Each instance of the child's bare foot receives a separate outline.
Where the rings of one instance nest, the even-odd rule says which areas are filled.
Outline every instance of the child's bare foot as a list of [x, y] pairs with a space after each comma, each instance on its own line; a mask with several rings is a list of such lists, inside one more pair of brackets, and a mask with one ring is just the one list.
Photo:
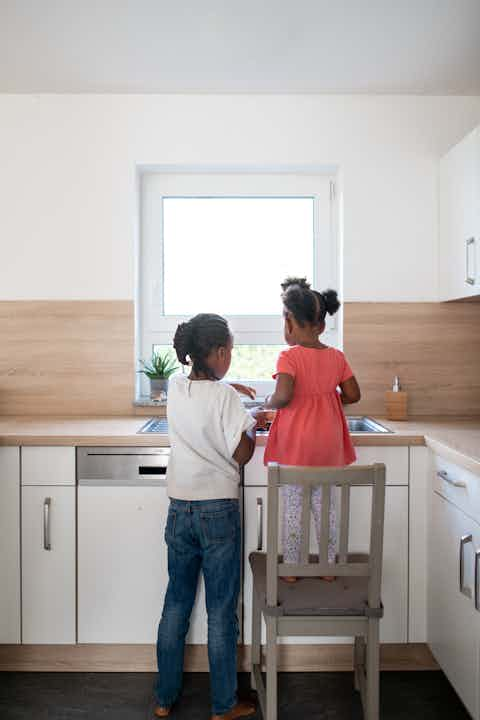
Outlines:
[[169, 716], [170, 712], [170, 708], [163, 707], [159, 706], [156, 706], [153, 711], [155, 716], [161, 718], [163, 718]]
[[285, 576], [281, 578], [284, 582], [289, 583], [296, 583], [298, 579], [297, 577], [293, 576]]
[[320, 579], [323, 580], [328, 581], [326, 582], [331, 582], [335, 581], [335, 576], [321, 576]]

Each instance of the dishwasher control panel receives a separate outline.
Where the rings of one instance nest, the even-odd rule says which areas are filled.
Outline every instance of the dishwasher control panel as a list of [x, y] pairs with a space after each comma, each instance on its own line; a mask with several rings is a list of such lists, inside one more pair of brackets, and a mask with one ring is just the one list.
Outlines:
[[81, 486], [88, 485], [93, 486], [166, 485], [166, 476], [170, 449], [165, 447], [77, 447], [77, 483]]

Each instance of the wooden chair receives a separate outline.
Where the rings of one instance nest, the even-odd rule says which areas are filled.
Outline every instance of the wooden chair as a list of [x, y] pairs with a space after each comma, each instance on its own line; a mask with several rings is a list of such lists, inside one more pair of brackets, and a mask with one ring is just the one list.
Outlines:
[[[342, 468], [313, 468], [282, 466], [272, 463], [268, 466], [268, 492], [267, 553], [253, 552], [249, 558], [253, 574], [252, 683], [257, 690], [264, 720], [277, 720], [277, 638], [281, 636], [333, 636], [354, 637], [354, 674], [355, 688], [360, 691], [365, 720], [377, 720], [379, 716], [379, 621], [383, 614], [381, 599], [381, 582], [385, 493], [385, 465], [353, 466]], [[301, 558], [299, 565], [285, 564], [278, 551], [279, 489], [281, 485], [303, 486]], [[351, 486], [372, 486], [370, 541], [369, 554], [350, 553], [348, 547]], [[310, 555], [310, 509], [312, 488], [322, 486], [321, 542], [318, 555]], [[332, 493], [336, 487], [340, 487], [340, 517], [337, 516], [338, 551], [334, 563], [328, 563], [329, 510]], [[261, 625], [262, 613], [266, 624], [266, 690], [261, 673]], [[292, 585], [279, 580], [279, 576], [296, 576], [300, 579]], [[333, 582], [322, 581], [318, 576], [336, 576]]]

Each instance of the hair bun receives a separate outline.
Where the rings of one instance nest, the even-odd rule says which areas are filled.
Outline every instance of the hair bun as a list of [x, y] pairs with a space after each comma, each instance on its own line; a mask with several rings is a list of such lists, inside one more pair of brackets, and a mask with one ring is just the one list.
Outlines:
[[185, 365], [190, 364], [186, 357], [190, 355], [191, 349], [192, 331], [193, 329], [190, 321], [178, 324], [175, 334], [173, 344], [178, 359], [181, 364]]
[[341, 304], [338, 299], [338, 295], [336, 291], [332, 289], [328, 289], [321, 293], [321, 295], [324, 301], [326, 310], [329, 315], [334, 315], [339, 309]]
[[281, 283], [281, 287], [284, 292], [291, 286], [298, 286], [303, 289], [310, 289], [310, 285], [305, 277], [301, 278], [292, 277], [288, 277]]

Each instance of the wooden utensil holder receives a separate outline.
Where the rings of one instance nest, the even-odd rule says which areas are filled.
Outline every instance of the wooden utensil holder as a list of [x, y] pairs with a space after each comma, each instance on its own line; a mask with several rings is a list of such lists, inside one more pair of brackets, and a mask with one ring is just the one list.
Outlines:
[[399, 420], [397, 421], [407, 420], [408, 415], [407, 410], [408, 393], [404, 391], [386, 391], [385, 395], [386, 405], [386, 415], [388, 420]]

